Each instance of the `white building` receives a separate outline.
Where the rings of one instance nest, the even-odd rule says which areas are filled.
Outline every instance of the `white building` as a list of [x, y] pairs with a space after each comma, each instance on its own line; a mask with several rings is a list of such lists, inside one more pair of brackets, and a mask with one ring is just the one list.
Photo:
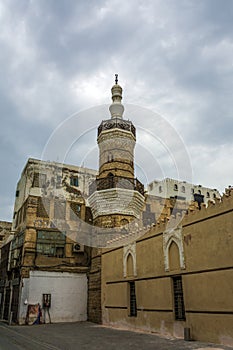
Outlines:
[[189, 183], [185, 181], [181, 181], [169, 178], [166, 178], [160, 181], [155, 180], [148, 184], [148, 193], [152, 195], [158, 196], [164, 198], [175, 198], [188, 201], [194, 201], [194, 200], [198, 201], [203, 202], [208, 205], [208, 201], [210, 200], [214, 201], [216, 198], [220, 198], [220, 194], [218, 190], [205, 187], [201, 185], [196, 185]]

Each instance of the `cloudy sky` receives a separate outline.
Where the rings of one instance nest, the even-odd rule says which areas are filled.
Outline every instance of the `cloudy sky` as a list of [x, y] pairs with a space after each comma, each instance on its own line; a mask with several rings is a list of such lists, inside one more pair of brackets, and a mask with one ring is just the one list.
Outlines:
[[144, 181], [151, 181], [156, 178], [169, 177], [178, 177], [189, 180], [191, 167], [192, 182], [222, 190], [233, 182], [233, 134], [233, 0], [199, 0], [192, 1], [172, 0], [126, 0], [87, 1], [75, 0], [0, 0], [0, 111], [1, 115], [0, 142], [1, 177], [0, 188], [0, 220], [11, 220], [16, 184], [28, 157], [40, 158], [47, 157], [53, 147], [53, 160], [97, 168], [96, 127], [101, 120], [109, 117], [106, 105], [110, 103], [110, 89], [114, 81], [114, 74], [118, 72], [120, 83], [124, 90], [125, 115], [136, 124], [138, 132], [138, 144], [136, 150], [137, 174]]

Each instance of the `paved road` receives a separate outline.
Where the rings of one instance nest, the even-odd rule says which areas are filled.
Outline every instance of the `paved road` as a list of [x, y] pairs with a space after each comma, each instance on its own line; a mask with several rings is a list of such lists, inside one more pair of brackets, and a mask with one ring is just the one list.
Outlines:
[[233, 349], [227, 347], [204, 343], [196, 342], [186, 342], [182, 340], [167, 339], [151, 334], [139, 333], [108, 328], [87, 322], [80, 323], [52, 324], [28, 326], [9, 326], [4, 323], [0, 323], [0, 350], [56, 350], [128, 350], [132, 349], [137, 350], [182, 350], [189, 349], [209, 350]]

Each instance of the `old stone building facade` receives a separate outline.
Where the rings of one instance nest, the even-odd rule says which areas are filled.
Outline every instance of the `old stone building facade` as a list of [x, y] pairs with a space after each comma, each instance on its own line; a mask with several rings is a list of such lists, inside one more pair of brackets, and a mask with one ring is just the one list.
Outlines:
[[11, 234], [12, 224], [11, 222], [4, 221], [0, 221], [0, 248], [1, 250], [2, 246], [6, 241], [10, 235]]
[[33, 159], [29, 159], [23, 171], [17, 186], [13, 222], [13, 230], [14, 234], [8, 248], [9, 258], [8, 264], [4, 263], [7, 273], [1, 276], [1, 293], [3, 297], [1, 305], [2, 316], [8, 320], [10, 316], [14, 322], [25, 323], [28, 304], [42, 303], [42, 294], [50, 294], [51, 300], [51, 307], [50, 314], [53, 322], [87, 320], [87, 275], [89, 264], [90, 248], [81, 243], [81, 234], [85, 234], [82, 229], [81, 223], [86, 221], [91, 222], [93, 217], [85, 205], [85, 199], [89, 185], [94, 179], [96, 174], [93, 170], [55, 163], [45, 162]]

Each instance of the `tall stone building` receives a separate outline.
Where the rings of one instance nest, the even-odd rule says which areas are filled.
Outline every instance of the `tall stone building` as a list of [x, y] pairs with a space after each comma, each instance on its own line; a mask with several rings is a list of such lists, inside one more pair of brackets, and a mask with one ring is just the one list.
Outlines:
[[4, 260], [1, 267], [7, 271], [1, 275], [0, 292], [2, 296], [0, 313], [7, 319], [11, 317], [14, 322], [25, 323], [27, 312], [28, 304], [42, 304], [44, 295], [50, 295], [51, 301], [50, 313], [52, 322], [87, 320], [87, 295], [90, 248], [85, 246], [82, 239], [86, 232], [81, 223], [86, 221], [92, 224], [92, 216], [85, 204], [85, 198], [87, 197], [89, 184], [94, 180], [96, 172], [89, 169], [33, 159], [29, 159], [22, 173], [17, 186], [13, 222], [14, 235], [8, 246], [4, 250]]

